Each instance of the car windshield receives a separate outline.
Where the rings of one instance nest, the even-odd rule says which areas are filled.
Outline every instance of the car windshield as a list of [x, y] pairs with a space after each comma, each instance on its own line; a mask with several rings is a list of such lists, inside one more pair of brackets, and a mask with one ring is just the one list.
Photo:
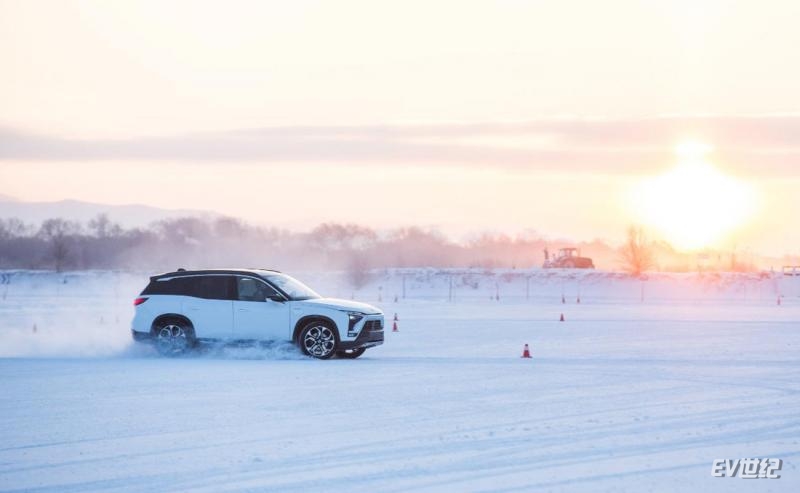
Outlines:
[[267, 274], [263, 274], [262, 277], [285, 293], [293, 300], [303, 300], [320, 298], [321, 296], [301, 282], [285, 274], [271, 273]]

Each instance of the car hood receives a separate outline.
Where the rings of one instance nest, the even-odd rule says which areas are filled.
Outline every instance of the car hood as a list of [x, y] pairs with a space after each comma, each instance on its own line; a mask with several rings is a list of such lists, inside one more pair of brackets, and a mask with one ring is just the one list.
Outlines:
[[349, 310], [359, 312], [366, 314], [382, 314], [381, 310], [369, 304], [347, 300], [331, 298], [320, 298], [316, 299], [311, 299], [294, 302], [299, 304], [311, 307], [322, 307], [341, 310]]

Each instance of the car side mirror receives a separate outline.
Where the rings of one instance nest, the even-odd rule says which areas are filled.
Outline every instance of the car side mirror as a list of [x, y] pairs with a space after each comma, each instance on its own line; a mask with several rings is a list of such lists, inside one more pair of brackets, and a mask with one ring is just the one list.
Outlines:
[[271, 295], [273, 296], [269, 296], [264, 300], [267, 302], [271, 302], [282, 303], [285, 301], [282, 296], [276, 295]]

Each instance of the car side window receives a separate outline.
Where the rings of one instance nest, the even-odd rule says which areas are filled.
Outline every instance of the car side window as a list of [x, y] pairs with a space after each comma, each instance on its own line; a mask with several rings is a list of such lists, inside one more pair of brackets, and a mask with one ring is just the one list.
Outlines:
[[277, 292], [265, 283], [251, 278], [243, 277], [239, 277], [237, 282], [238, 294], [238, 299], [241, 301], [258, 301], [262, 302], [271, 297], [279, 296]]
[[230, 276], [214, 275], [208, 276], [201, 276], [194, 279], [192, 293], [191, 295], [201, 298], [219, 300], [228, 300], [232, 299], [231, 292], [231, 282], [232, 280]]

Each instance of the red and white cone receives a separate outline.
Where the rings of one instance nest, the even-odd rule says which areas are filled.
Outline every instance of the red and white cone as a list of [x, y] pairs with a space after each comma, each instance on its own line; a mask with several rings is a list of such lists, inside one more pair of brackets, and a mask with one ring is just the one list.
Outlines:
[[392, 332], [399, 332], [397, 322], [395, 321], [394, 320], [393, 325]]
[[560, 322], [564, 322], [565, 320], [564, 314], [562, 313], [560, 317]]
[[523, 353], [521, 357], [522, 358], [531, 358], [531, 356], [528, 343], [524, 345]]
[[396, 322], [396, 321], [400, 321], [399, 320], [397, 313], [395, 313], [394, 316], [393, 320]]
[[780, 295], [778, 295], [777, 300], [777, 305], [780, 306], [781, 304], [781, 299]]

